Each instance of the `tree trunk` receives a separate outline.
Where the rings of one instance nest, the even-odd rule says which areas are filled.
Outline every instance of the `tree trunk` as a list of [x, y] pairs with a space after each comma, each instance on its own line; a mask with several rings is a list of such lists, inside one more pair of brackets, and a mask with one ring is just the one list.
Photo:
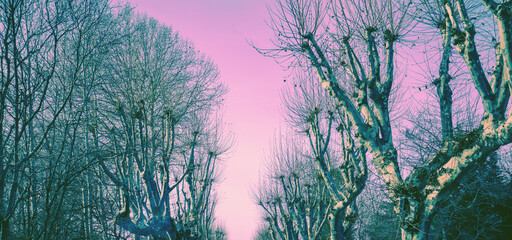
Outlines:
[[9, 220], [2, 220], [0, 224], [0, 240], [8, 240], [10, 236]]
[[344, 240], [348, 239], [344, 236], [345, 230], [343, 225], [344, 221], [346, 208], [341, 208], [343, 209], [334, 210], [331, 216], [331, 240]]

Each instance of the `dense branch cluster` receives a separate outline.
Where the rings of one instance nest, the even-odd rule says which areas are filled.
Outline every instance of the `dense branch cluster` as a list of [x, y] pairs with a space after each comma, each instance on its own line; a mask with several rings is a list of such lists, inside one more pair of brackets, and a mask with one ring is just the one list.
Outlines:
[[[396, 216], [399, 220], [402, 239], [421, 239], [442, 238], [434, 227], [447, 205], [446, 199], [454, 196], [462, 181], [471, 181], [465, 177], [474, 171], [496, 163], [488, 160], [498, 149], [512, 142], [512, 116], [509, 109], [511, 86], [510, 82], [511, 66], [510, 48], [512, 2], [450, 0], [436, 1], [400, 1], [316, 0], [312, 1], [278, 0], [270, 12], [269, 26], [275, 34], [273, 49], [256, 48], [261, 53], [272, 58], [299, 73], [293, 88], [323, 89], [328, 100], [320, 104], [304, 100], [319, 95], [314, 91], [287, 91], [302, 97], [291, 99], [283, 98], [289, 103], [286, 110], [293, 115], [292, 127], [303, 118], [310, 126], [299, 129], [296, 134], [310, 139], [311, 155], [333, 200], [344, 208], [355, 204], [357, 196], [364, 192], [365, 182], [357, 179], [365, 174], [367, 154], [373, 164], [369, 167], [376, 172], [385, 186], [387, 194], [394, 206]], [[408, 75], [421, 78], [421, 71], [429, 74], [418, 89], [434, 89], [429, 97], [417, 94], [415, 103], [397, 102], [397, 94], [408, 95], [412, 79]], [[354, 189], [352, 181], [335, 182], [329, 173], [332, 164], [344, 174], [344, 179], [356, 179], [355, 183], [364, 183]], [[338, 233], [345, 231], [342, 224], [331, 224], [331, 239], [344, 239], [352, 236]], [[335, 129], [342, 136], [339, 144], [330, 143], [333, 122], [341, 125]], [[400, 113], [395, 107], [409, 105], [409, 113]], [[328, 109], [323, 117], [317, 119], [319, 106]], [[418, 125], [418, 118], [426, 118], [430, 125]], [[345, 152], [336, 160], [329, 152]], [[435, 117], [418, 116], [414, 113], [428, 112]], [[492, 183], [500, 185], [509, 180], [501, 179]], [[470, 98], [479, 98], [479, 105], [474, 105]], [[466, 95], [462, 98], [459, 93], [471, 88]], [[418, 45], [423, 45], [423, 52], [415, 50]], [[435, 106], [431, 106], [430, 96], [435, 99]], [[313, 71], [317, 76], [303, 75]], [[299, 111], [298, 105], [306, 106]], [[429, 150], [418, 147], [429, 146]], [[425, 132], [433, 135], [422, 136]], [[331, 211], [336, 212], [336, 206]]]
[[218, 182], [220, 174], [219, 160], [231, 145], [231, 136], [225, 134], [219, 111], [227, 88], [219, 80], [219, 73], [214, 63], [196, 50], [191, 42], [184, 40], [172, 29], [144, 15], [135, 13], [129, 6], [116, 6], [111, 1], [83, 0], [71, 1], [49, 0], [9, 0], [0, 2], [0, 70], [1, 74], [0, 123], [0, 239], [124, 239], [129, 238], [174, 239], [225, 239], [225, 231], [216, 223], [214, 213], [216, 200], [213, 186]]

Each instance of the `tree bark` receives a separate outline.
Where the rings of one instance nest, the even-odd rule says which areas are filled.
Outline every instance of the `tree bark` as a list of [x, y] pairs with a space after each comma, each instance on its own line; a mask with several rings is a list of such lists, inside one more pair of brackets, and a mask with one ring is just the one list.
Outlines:
[[10, 229], [9, 220], [2, 220], [0, 224], [0, 240], [6, 240], [10, 239]]
[[331, 240], [345, 240], [346, 238], [344, 234], [345, 230], [343, 225], [344, 221], [346, 208], [335, 210], [334, 210], [331, 216]]

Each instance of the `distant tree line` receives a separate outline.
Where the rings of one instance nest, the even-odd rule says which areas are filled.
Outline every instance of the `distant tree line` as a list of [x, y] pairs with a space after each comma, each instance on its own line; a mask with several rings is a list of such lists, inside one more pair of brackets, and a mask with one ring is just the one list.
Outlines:
[[337, 239], [509, 239], [512, 233], [512, 184], [510, 146], [512, 139], [512, 114], [510, 109], [512, 61], [512, 1], [476, 0], [403, 1], [325, 0], [277, 0], [269, 9], [270, 16], [269, 25], [275, 36], [271, 47], [254, 47], [263, 55], [273, 58], [280, 64], [292, 70], [283, 92], [287, 129], [277, 136], [267, 160], [268, 176], [254, 192], [255, 203], [259, 205], [262, 215], [260, 229], [254, 239]]
[[0, 2], [0, 70], [1, 74], [0, 99], [0, 239], [225, 239], [226, 232], [215, 220], [214, 212], [217, 201], [213, 186], [218, 182], [221, 173], [219, 160], [230, 147], [231, 137], [225, 134], [220, 110], [227, 87], [219, 81], [219, 71], [211, 60], [196, 50], [191, 42], [184, 39], [172, 28], [142, 14], [135, 13], [130, 6], [119, 6], [108, 0], [5, 0]]

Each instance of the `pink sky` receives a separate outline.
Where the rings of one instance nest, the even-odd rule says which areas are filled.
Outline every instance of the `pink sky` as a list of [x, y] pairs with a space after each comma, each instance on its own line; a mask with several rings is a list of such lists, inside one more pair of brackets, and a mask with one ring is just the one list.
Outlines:
[[144, 12], [164, 23], [171, 26], [185, 37], [195, 43], [197, 49], [211, 57], [219, 67], [222, 81], [226, 83], [230, 91], [226, 97], [224, 120], [231, 125], [236, 136], [236, 143], [231, 153], [224, 163], [224, 179], [217, 189], [220, 202], [216, 209], [217, 220], [226, 227], [228, 232], [228, 239], [233, 240], [252, 239], [256, 232], [259, 220], [259, 213], [250, 196], [250, 189], [258, 186], [259, 174], [264, 172], [263, 163], [272, 139], [280, 124], [280, 91], [285, 73], [272, 59], [261, 56], [247, 43], [248, 39], [261, 46], [272, 46], [269, 42], [272, 34], [265, 22], [268, 17], [266, 4], [272, 4], [273, 0], [129, 0], [138, 10]]

